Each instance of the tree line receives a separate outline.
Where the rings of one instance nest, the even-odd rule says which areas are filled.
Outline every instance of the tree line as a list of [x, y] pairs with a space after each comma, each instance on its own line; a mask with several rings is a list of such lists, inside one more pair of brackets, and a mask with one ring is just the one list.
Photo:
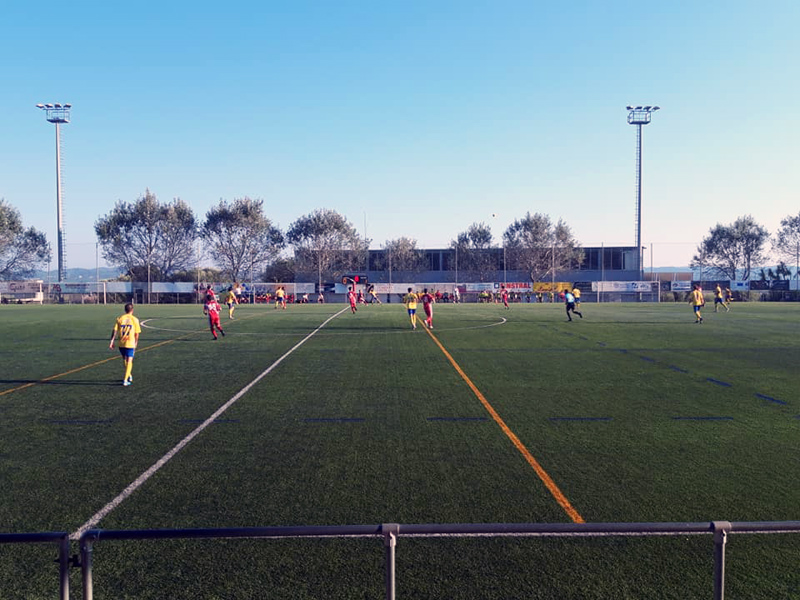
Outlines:
[[[332, 209], [319, 209], [297, 219], [283, 233], [265, 214], [263, 201], [246, 197], [216, 203], [200, 221], [187, 203], [179, 198], [163, 203], [149, 189], [133, 202], [117, 201], [112, 210], [95, 221], [94, 228], [104, 261], [122, 270], [131, 280], [195, 281], [199, 263], [210, 259], [220, 270], [217, 275], [235, 281], [254, 278], [266, 281], [291, 281], [298, 272], [316, 274], [320, 284], [344, 273], [366, 269], [371, 240], [363, 238], [347, 219]], [[573, 269], [583, 262], [583, 250], [564, 220], [552, 221], [548, 215], [528, 212], [502, 232], [500, 245], [496, 244], [491, 229], [485, 222], [474, 223], [450, 241], [449, 248], [454, 250], [455, 268], [482, 281], [492, 278], [499, 268], [526, 272], [532, 281], [547, 280], [553, 273]], [[800, 214], [786, 217], [774, 237], [749, 214], [728, 225], [717, 224], [699, 244], [689, 266], [711, 277], [744, 280], [752, 278], [753, 269], [767, 261], [766, 245], [771, 240], [772, 250], [781, 261], [775, 271], [761, 269], [760, 278], [788, 276], [790, 271], [786, 263], [800, 257]], [[43, 233], [23, 226], [19, 211], [0, 198], [0, 279], [28, 277], [51, 260], [51, 248]], [[384, 242], [383, 251], [371, 267], [376, 270], [419, 272], [428, 269], [425, 253], [412, 238], [402, 237]], [[288, 246], [294, 250], [289, 258], [283, 253]]]

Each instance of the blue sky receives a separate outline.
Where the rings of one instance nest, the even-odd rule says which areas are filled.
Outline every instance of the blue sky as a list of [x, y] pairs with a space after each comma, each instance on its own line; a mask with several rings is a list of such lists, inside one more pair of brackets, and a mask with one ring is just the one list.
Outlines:
[[63, 128], [65, 208], [68, 267], [95, 266], [94, 222], [119, 200], [133, 201], [148, 188], [162, 200], [185, 199], [201, 220], [215, 202], [247, 196], [264, 200], [267, 215], [284, 231], [296, 218], [323, 206], [339, 211], [378, 247], [388, 239], [410, 236], [422, 247], [442, 247], [476, 221], [490, 225], [499, 245], [503, 229], [530, 210], [566, 220], [583, 245], [633, 245], [635, 238], [635, 128], [626, 123], [626, 104], [662, 106], [644, 130], [642, 244], [653, 247], [654, 266], [684, 266], [709, 228], [748, 213], [773, 233], [783, 217], [800, 213], [799, 118], [797, 114], [800, 4], [795, 1], [629, 3], [442, 0], [394, 2], [322, 1], [207, 3], [199, 2], [45, 2], [6, 5], [0, 27], [2, 135], [0, 139], [0, 197], [21, 210], [24, 222], [45, 232], [56, 246], [54, 130], [34, 104], [41, 102], [72, 102], [72, 122]]

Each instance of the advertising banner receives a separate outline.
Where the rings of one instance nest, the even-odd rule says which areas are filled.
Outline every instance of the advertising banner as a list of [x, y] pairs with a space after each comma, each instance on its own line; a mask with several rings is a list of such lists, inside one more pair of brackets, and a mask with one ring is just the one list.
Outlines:
[[648, 293], [654, 291], [658, 291], [658, 282], [642, 281], [602, 281], [598, 282], [592, 282], [592, 292], [636, 292], [640, 293], [644, 292]]
[[11, 281], [0, 281], [0, 293], [13, 294], [34, 294], [42, 291], [42, 281], [27, 281], [23, 282]]
[[508, 282], [504, 283], [500, 282], [494, 283], [494, 289], [498, 290], [504, 285], [507, 290], [512, 291], [530, 291], [532, 288], [532, 282]]
[[689, 292], [692, 288], [692, 281], [684, 281], [674, 281], [670, 282], [670, 291], [677, 292]]

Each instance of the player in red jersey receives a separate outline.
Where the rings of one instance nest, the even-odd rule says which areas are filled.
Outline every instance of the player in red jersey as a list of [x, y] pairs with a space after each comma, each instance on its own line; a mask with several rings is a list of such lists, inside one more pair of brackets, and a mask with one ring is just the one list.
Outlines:
[[503, 304], [506, 309], [509, 309], [508, 298], [508, 291], [505, 287], [505, 285], [501, 285], [501, 297]]
[[218, 340], [217, 330], [225, 337], [225, 333], [220, 324], [220, 314], [221, 308], [216, 299], [212, 297], [207, 299], [203, 310], [204, 314], [208, 316], [210, 329], [214, 340]]
[[357, 300], [356, 293], [351, 285], [348, 289], [347, 297], [350, 305], [351, 313], [354, 314], [357, 310], [356, 304]]
[[421, 300], [423, 304], [423, 308], [426, 316], [425, 321], [426, 325], [431, 329], [433, 328], [432, 321], [433, 305], [435, 301], [434, 296], [428, 292], [428, 288], [424, 288]]

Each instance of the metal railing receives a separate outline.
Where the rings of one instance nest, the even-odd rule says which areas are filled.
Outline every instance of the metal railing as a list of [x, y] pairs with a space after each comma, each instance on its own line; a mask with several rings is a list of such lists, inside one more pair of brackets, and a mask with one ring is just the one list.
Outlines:
[[711, 535], [713, 542], [713, 599], [725, 600], [725, 550], [728, 534], [800, 533], [800, 521], [760, 522], [739, 522], [715, 521], [679, 523], [583, 523], [547, 524], [543, 523], [481, 524], [390, 524], [345, 526], [256, 527], [250, 528], [127, 530], [88, 530], [79, 538], [80, 558], [69, 556], [69, 540], [68, 533], [0, 534], [0, 543], [57, 543], [59, 547], [60, 600], [69, 600], [69, 567], [81, 567], [83, 600], [93, 600], [93, 546], [101, 541], [126, 540], [240, 538], [256, 539], [299, 538], [382, 538], [385, 555], [385, 599], [394, 600], [396, 593], [395, 560], [397, 540], [401, 537], [471, 537], [475, 536], [498, 537], [545, 537], [666, 536]]
[[40, 533], [34, 533], [14, 534], [12, 533], [0, 534], [0, 545], [5, 544], [42, 544], [49, 543], [58, 545], [59, 583], [59, 600], [69, 600], [69, 579], [70, 559], [70, 547], [69, 534], [65, 532], [44, 532]]

